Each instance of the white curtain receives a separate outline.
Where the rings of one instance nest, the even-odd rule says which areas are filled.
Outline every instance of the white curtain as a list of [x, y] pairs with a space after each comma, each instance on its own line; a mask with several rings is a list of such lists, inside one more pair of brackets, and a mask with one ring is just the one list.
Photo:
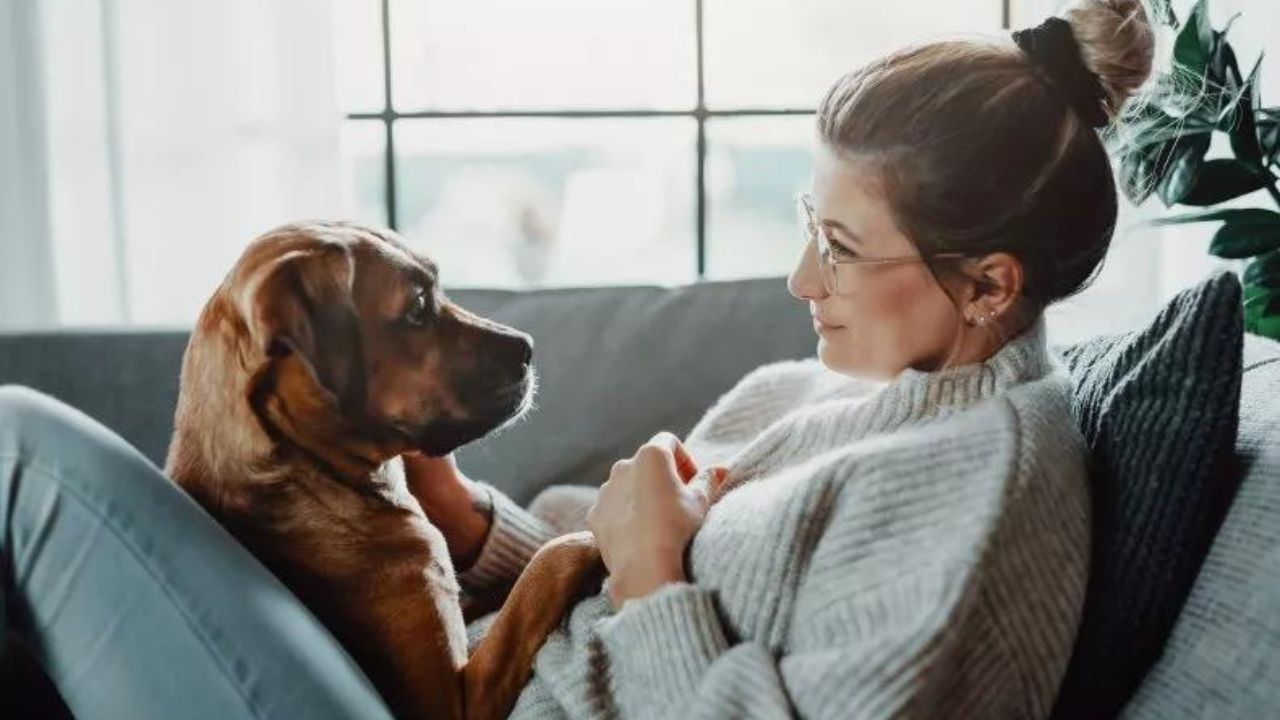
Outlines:
[[44, 95], [40, 75], [29, 72], [38, 66], [39, 15], [36, 0], [0, 0], [0, 327], [47, 325], [57, 320], [57, 308], [53, 288], [53, 265], [49, 246], [45, 240], [48, 235], [47, 166], [44, 140]]
[[[7, 289], [0, 323], [187, 325], [248, 240], [273, 225], [296, 218], [345, 215], [339, 136], [341, 116], [334, 96], [332, 4], [313, 0], [0, 0], [7, 33], [19, 41], [0, 53], [10, 74], [0, 80], [6, 99], [0, 106], [0, 131], [26, 153], [19, 169], [4, 161], [3, 201], [21, 207], [25, 232], [5, 212], [3, 277], [18, 276], [36, 288]], [[30, 300], [19, 311], [11, 304], [14, 293]], [[7, 102], [13, 91], [25, 96], [21, 102]]]

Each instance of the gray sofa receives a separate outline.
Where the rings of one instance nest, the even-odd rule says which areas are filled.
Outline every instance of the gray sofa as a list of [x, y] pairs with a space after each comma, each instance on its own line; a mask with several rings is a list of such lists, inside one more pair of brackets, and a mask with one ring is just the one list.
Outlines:
[[[610, 464], [661, 428], [685, 433], [709, 405], [747, 371], [768, 361], [812, 355], [815, 341], [805, 307], [788, 296], [781, 278], [669, 288], [575, 289], [525, 292], [457, 291], [451, 295], [466, 308], [529, 331], [536, 340], [535, 358], [542, 380], [537, 409], [525, 422], [459, 451], [460, 464], [469, 474], [489, 480], [525, 504], [544, 486], [553, 483], [597, 484], [606, 476]], [[1129, 705], [1126, 718], [1280, 718], [1280, 344], [1249, 335], [1245, 342], [1245, 364], [1237, 454], [1244, 481], [1161, 658]], [[158, 464], [164, 462], [185, 331], [62, 331], [0, 335], [0, 383], [19, 382], [42, 390], [80, 408], [118, 432]]]

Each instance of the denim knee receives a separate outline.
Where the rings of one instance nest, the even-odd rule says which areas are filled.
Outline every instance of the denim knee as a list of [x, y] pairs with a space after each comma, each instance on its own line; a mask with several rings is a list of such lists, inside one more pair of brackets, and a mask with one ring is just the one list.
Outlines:
[[142, 458], [141, 454], [112, 431], [81, 411], [49, 395], [29, 387], [13, 384], [0, 386], [0, 455], [15, 456], [26, 462], [41, 461], [95, 468], [100, 460], [114, 463], [122, 450], [125, 454]]
[[57, 415], [58, 401], [47, 395], [31, 388], [22, 385], [8, 384], [0, 386], [0, 452], [8, 451], [12, 452], [27, 444], [33, 426], [47, 424], [49, 420]]

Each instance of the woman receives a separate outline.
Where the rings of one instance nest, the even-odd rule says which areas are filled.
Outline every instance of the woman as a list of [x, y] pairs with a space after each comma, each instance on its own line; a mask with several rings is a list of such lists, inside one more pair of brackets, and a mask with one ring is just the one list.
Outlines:
[[[1015, 35], [1016, 43], [944, 42], [895, 53], [839, 80], [821, 103], [812, 193], [798, 201], [807, 245], [788, 281], [791, 293], [811, 308], [819, 358], [767, 366], [749, 374], [705, 415], [683, 443], [664, 433], [616, 465], [601, 490], [550, 488], [528, 512], [490, 486], [467, 479], [450, 459], [408, 458], [410, 482], [447, 537], [465, 589], [480, 594], [514, 578], [537, 547], [556, 532], [586, 526], [596, 534], [610, 574], [605, 590], [581, 601], [543, 648], [513, 717], [1046, 717], [1065, 668], [1083, 601], [1090, 532], [1083, 445], [1070, 415], [1067, 379], [1045, 348], [1043, 309], [1086, 285], [1105, 255], [1117, 213], [1114, 180], [1095, 128], [1106, 125], [1150, 72], [1153, 36], [1138, 0], [1087, 0], [1060, 19]], [[91, 482], [92, 478], [157, 475], [136, 452], [83, 417], [27, 390], [0, 390], [0, 515], [5, 521], [7, 627], [23, 623], [45, 657], [72, 658], [52, 671], [81, 707], [103, 707], [135, 717], [365, 717], [381, 712], [370, 687], [279, 586], [244, 564], [224, 535], [183, 524], [195, 508], [167, 506], [161, 477], [151, 484]], [[120, 697], [107, 653], [168, 680], [149, 685], [147, 697]], [[94, 590], [114, 583], [137, 590], [124, 607], [101, 608]]]
[[1150, 71], [1153, 35], [1137, 0], [1092, 0], [1033, 30], [1015, 34], [1017, 47], [967, 42], [938, 43], [893, 54], [839, 80], [820, 105], [813, 192], [799, 200], [808, 246], [788, 281], [791, 294], [808, 303], [818, 337], [818, 360], [770, 365], [749, 374], [704, 416], [683, 443], [663, 434], [615, 466], [601, 490], [551, 488], [527, 512], [491, 487], [465, 479], [450, 460], [411, 459], [409, 466], [430, 517], [469, 518], [448, 530], [465, 590], [480, 592], [515, 577], [538, 545], [559, 532], [585, 526], [597, 535], [610, 575], [606, 592], [581, 602], [547, 643], [512, 717], [741, 717], [1047, 717], [1064, 672], [1082, 607], [1088, 565], [1089, 513], [1083, 446], [1069, 411], [1068, 380], [1046, 351], [1042, 310], [1088, 283], [1105, 255], [1116, 217], [1116, 188], [1096, 127], [1106, 125]]

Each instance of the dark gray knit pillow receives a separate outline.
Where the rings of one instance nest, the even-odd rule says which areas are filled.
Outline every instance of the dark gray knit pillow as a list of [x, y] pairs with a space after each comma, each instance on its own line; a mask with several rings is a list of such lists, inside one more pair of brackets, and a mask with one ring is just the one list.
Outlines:
[[1235, 275], [1223, 272], [1174, 297], [1147, 327], [1124, 335], [1096, 338], [1065, 349], [1064, 356], [1075, 386], [1073, 409], [1089, 447], [1094, 523], [1092, 563], [1080, 632], [1052, 717], [1058, 720], [1115, 718], [1159, 655], [1238, 484], [1237, 474], [1231, 471], [1240, 396], [1242, 328], [1241, 287]]
[[1280, 716], [1280, 343], [1246, 334], [1237, 460], [1243, 471], [1242, 482], [1160, 658], [1124, 709], [1124, 720], [1255, 720]]

